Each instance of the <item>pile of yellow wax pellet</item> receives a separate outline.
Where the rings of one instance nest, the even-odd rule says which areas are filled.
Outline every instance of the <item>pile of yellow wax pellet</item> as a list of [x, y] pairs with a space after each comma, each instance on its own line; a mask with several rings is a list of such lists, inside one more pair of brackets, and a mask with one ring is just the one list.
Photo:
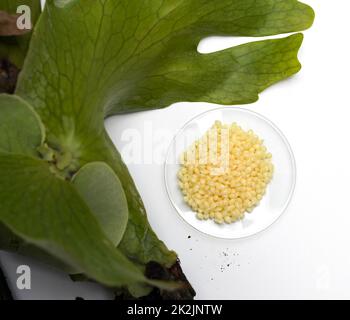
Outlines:
[[179, 185], [184, 196], [184, 200], [197, 214], [197, 218], [201, 220], [211, 219], [220, 224], [225, 223], [229, 224], [243, 218], [246, 212], [251, 212], [259, 203], [266, 191], [267, 186], [273, 175], [272, 155], [268, 152], [261, 139], [251, 130], [245, 131], [235, 123], [231, 125], [224, 125], [217, 120], [213, 127], [209, 129], [203, 137], [197, 141], [186, 151], [181, 155], [181, 167], [178, 173]]

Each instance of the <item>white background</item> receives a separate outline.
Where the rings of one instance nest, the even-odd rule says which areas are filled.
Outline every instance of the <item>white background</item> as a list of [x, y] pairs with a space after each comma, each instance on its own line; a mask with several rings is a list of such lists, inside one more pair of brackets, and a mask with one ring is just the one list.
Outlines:
[[[350, 298], [350, 211], [349, 207], [350, 189], [350, 105], [348, 100], [350, 88], [350, 48], [349, 41], [350, 21], [349, 17], [350, 5], [349, 0], [304, 0], [316, 10], [316, 19], [313, 28], [305, 32], [304, 44], [299, 56], [304, 68], [299, 74], [288, 80], [273, 86], [262, 94], [258, 102], [246, 107], [267, 116], [284, 132], [292, 147], [296, 157], [298, 174], [296, 191], [290, 207], [279, 221], [262, 234], [244, 240], [228, 241], [212, 238], [196, 232], [179, 217], [168, 200], [163, 180], [164, 168], [161, 164], [129, 166], [146, 206], [151, 224], [158, 235], [171, 248], [178, 252], [184, 271], [197, 292], [197, 299], [287, 299]], [[78, 296], [89, 298], [109, 298], [109, 292], [92, 284], [73, 284], [66, 276], [18, 256], [2, 253], [0, 258], [14, 287], [16, 276], [16, 267], [20, 264], [29, 264], [32, 268], [32, 291], [16, 291], [17, 298], [50, 299], [68, 299]], [[204, 111], [218, 107], [214, 105], [181, 103], [162, 110], [115, 117], [107, 121], [107, 128], [118, 148], [123, 149], [125, 142], [121, 141], [121, 133], [128, 128], [135, 128], [142, 132], [145, 121], [152, 121], [154, 129], [171, 129], [174, 134], [192, 117]], [[213, 39], [203, 42], [200, 48], [203, 52], [221, 49], [243, 42], [248, 39]]]

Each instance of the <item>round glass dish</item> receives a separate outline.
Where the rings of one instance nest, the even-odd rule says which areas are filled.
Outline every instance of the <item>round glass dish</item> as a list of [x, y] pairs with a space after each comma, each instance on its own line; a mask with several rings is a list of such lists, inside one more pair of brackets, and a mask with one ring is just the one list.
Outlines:
[[[257, 113], [244, 109], [236, 107], [223, 107], [200, 114], [186, 123], [174, 138], [170, 146], [166, 157], [165, 166], [165, 182], [168, 195], [173, 205], [179, 214], [186, 222], [199, 231], [215, 237], [227, 239], [237, 239], [247, 237], [258, 233], [264, 230], [270, 226], [280, 217], [287, 207], [292, 197], [295, 188], [296, 178], [296, 168], [295, 159], [290, 146], [282, 132], [269, 120]], [[262, 139], [269, 152], [273, 155], [274, 175], [272, 180], [268, 186], [267, 191], [260, 203], [251, 213], [246, 213], [245, 217], [241, 220], [231, 224], [218, 225], [213, 220], [202, 221], [196, 218], [196, 214], [185, 202], [181, 191], [178, 185], [178, 181], [177, 174], [180, 168], [180, 155], [196, 140], [203, 136], [216, 120], [218, 120], [225, 124], [230, 124], [235, 122], [245, 130], [251, 129]]]

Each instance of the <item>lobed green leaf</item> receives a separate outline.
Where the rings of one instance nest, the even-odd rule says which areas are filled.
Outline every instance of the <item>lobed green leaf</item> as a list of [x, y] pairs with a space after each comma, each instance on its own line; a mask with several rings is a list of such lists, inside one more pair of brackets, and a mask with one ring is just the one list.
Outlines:
[[36, 150], [44, 141], [45, 137], [45, 131], [40, 119], [28, 103], [16, 96], [1, 94], [0, 97], [0, 151], [5, 152], [30, 155], [33, 156], [37, 156], [38, 154]]
[[126, 229], [128, 220], [128, 207], [126, 197], [120, 181], [114, 172], [109, 166], [102, 162], [92, 162], [81, 168], [73, 178], [73, 184], [80, 195], [98, 220], [105, 233], [111, 242], [116, 246], [120, 243]]

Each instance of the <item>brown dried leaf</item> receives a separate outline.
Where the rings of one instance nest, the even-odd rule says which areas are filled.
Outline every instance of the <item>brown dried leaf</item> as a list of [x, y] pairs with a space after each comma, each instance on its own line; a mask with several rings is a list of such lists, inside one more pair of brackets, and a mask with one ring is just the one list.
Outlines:
[[25, 34], [31, 31], [26, 29], [22, 30], [17, 27], [17, 20], [19, 16], [20, 15], [12, 15], [4, 11], [0, 11], [0, 36], [17, 36]]

